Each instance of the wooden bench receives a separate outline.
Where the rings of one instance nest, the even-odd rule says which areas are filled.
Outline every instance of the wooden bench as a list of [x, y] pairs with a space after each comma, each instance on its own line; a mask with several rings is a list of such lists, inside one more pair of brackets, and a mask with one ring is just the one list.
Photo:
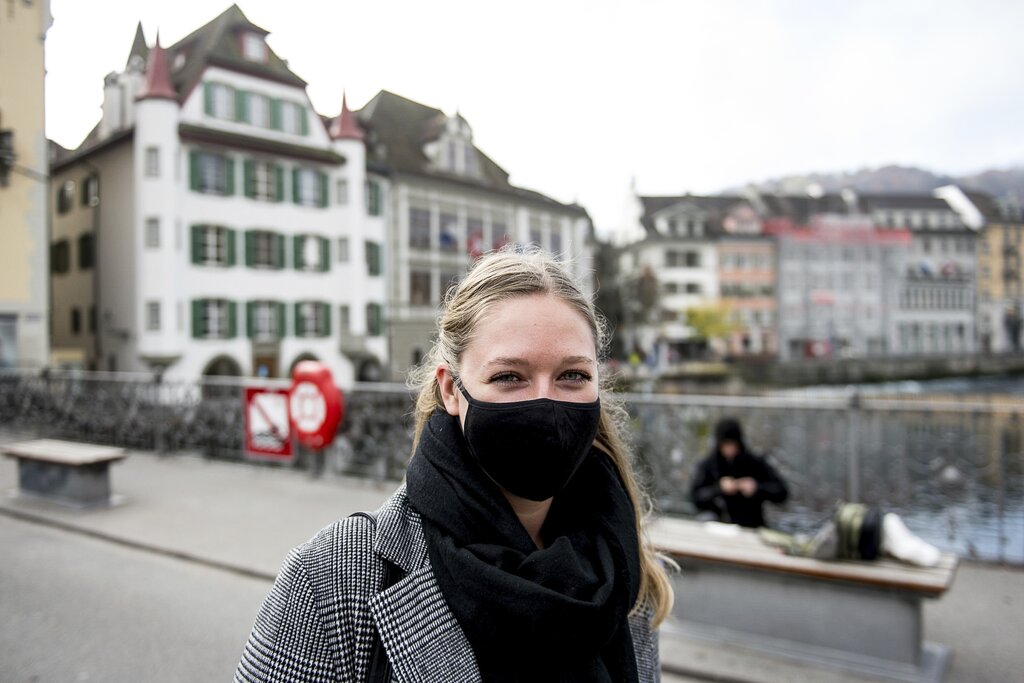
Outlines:
[[[678, 562], [682, 571], [672, 576], [676, 599], [672, 616], [664, 629], [663, 648], [670, 651], [670, 640], [701, 642], [702, 646], [742, 646], [749, 651], [787, 658], [820, 668], [844, 670], [876, 680], [939, 681], [944, 677], [950, 656], [948, 648], [923, 641], [922, 600], [940, 597], [952, 584], [957, 565], [957, 557], [945, 553], [937, 567], [921, 568], [890, 560], [862, 561], [826, 561], [790, 556], [762, 541], [755, 530], [709, 522], [662, 518], [653, 522], [648, 532], [655, 547]], [[713, 665], [713, 658], [703, 657], [703, 661], [678, 662], [679, 673], [722, 676], [722, 671], [700, 671], [701, 665]], [[671, 671], [672, 655], [663, 651], [663, 664]]]
[[109, 470], [110, 464], [126, 457], [123, 448], [111, 447], [49, 439], [39, 439], [0, 446], [0, 453], [18, 460], [19, 493], [78, 507], [89, 507], [109, 505], [111, 501], [111, 492]]

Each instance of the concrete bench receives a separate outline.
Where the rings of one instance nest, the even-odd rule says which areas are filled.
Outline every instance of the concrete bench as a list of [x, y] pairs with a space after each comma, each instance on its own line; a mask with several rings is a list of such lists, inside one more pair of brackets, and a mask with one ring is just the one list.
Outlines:
[[[790, 556], [764, 543], [755, 531], [730, 525], [665, 518], [654, 521], [649, 534], [656, 548], [679, 563], [682, 571], [672, 576], [676, 599], [672, 617], [663, 630], [663, 665], [680, 673], [736, 677], [736, 672], [701, 670], [715, 665], [714, 647], [733, 652], [738, 645], [750, 653], [784, 657], [818, 669], [843, 670], [875, 680], [940, 681], [945, 675], [950, 655], [948, 648], [923, 641], [922, 600], [939, 597], [951, 586], [958, 562], [954, 555], [944, 554], [937, 568], [921, 568], [893, 561], [826, 561]], [[683, 651], [687, 642], [700, 644], [702, 655], [673, 663], [672, 641]]]
[[39, 439], [0, 446], [0, 453], [18, 460], [19, 493], [78, 507], [91, 507], [111, 504], [111, 491], [109, 471], [110, 464], [126, 457], [123, 449], [119, 448], [49, 439]]

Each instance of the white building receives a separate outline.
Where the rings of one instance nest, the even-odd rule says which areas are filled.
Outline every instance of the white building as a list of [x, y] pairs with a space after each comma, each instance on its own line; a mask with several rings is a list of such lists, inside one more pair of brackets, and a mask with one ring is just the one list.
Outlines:
[[342, 387], [358, 379], [377, 379], [386, 363], [385, 219], [379, 199], [385, 179], [366, 172], [363, 133], [345, 105], [336, 121], [323, 121], [312, 108], [303, 82], [266, 44], [266, 31], [251, 23], [235, 5], [170, 48], [147, 49], [140, 27], [125, 70], [106, 77], [103, 118], [77, 150], [56, 155], [51, 168], [55, 190], [54, 249], [68, 251], [68, 268], [53, 275], [55, 347], [83, 349], [87, 367], [124, 371], [160, 370], [168, 378], [192, 379], [211, 374], [286, 376], [297, 360], [314, 357], [329, 366]]
[[379, 92], [357, 115], [367, 131], [368, 168], [387, 175], [391, 192], [387, 198], [389, 261], [389, 321], [392, 378], [401, 379], [408, 369], [422, 360], [435, 333], [438, 308], [450, 286], [460, 280], [473, 260], [481, 254], [509, 243], [535, 244], [567, 260], [574, 274], [592, 288], [592, 224], [584, 208], [574, 204], [564, 204], [543, 195], [509, 184], [507, 173], [474, 145], [472, 129], [461, 114], [452, 115], [386, 91]]

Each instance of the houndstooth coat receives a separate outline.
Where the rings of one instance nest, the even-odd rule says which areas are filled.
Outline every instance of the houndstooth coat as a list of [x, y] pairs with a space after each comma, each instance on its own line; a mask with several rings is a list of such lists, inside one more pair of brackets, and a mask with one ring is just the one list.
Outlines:
[[[431, 568], [419, 514], [411, 508], [403, 485], [375, 514], [376, 524], [362, 516], [349, 517], [333, 523], [288, 555], [271, 591], [260, 609], [234, 677], [236, 683], [263, 681], [344, 682], [366, 681], [376, 629], [379, 633], [397, 681], [405, 682], [474, 682], [482, 680], [470, 644], [444, 600]], [[650, 630], [650, 611], [642, 611], [629, 618], [641, 683], [660, 680], [657, 635]], [[383, 557], [401, 568], [405, 578], [381, 592], [385, 568]]]

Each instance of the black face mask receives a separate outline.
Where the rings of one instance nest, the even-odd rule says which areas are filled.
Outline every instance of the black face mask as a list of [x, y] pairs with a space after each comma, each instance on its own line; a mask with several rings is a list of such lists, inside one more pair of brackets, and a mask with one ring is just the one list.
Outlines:
[[471, 397], [459, 379], [456, 384], [469, 403], [463, 429], [471, 453], [484, 471], [497, 483], [512, 494], [535, 501], [550, 499], [564, 488], [586, 457], [598, 432], [601, 412], [599, 400], [589, 403], [562, 401], [545, 398], [505, 403], [482, 402]]

